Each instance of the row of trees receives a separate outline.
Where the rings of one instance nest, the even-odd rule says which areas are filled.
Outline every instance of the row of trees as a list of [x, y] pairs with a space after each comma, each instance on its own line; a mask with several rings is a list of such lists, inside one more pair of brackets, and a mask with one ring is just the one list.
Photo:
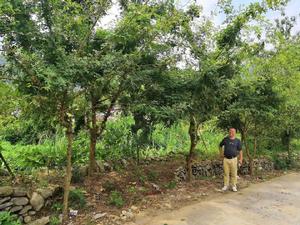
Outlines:
[[[150, 127], [159, 122], [169, 125], [179, 120], [185, 120], [189, 123], [190, 149], [187, 159], [187, 167], [191, 178], [191, 163], [199, 138], [200, 125], [218, 115], [220, 127], [236, 126], [241, 133], [250, 164], [259, 146], [260, 137], [281, 137], [289, 151], [291, 139], [298, 133], [299, 109], [299, 80], [299, 37], [290, 35], [293, 20], [286, 18], [270, 29], [271, 34], [265, 33], [266, 38], [261, 38], [261, 32], [265, 31], [260, 19], [267, 10], [281, 7], [287, 1], [269, 0], [260, 4], [255, 2], [239, 12], [234, 11], [228, 1], [220, 1], [220, 8], [226, 19], [221, 28], [217, 27], [201, 13], [201, 7], [192, 4], [187, 10], [177, 9], [172, 1], [121, 2], [122, 9], [122, 18], [114, 28], [107, 30], [99, 27], [99, 21], [111, 5], [111, 1], [99, 0], [87, 1], [65, 0], [44, 0], [36, 1], [9, 0], [0, 2], [0, 32], [5, 65], [1, 70], [1, 123], [25, 113], [45, 127], [52, 127], [57, 124], [63, 127], [68, 141], [64, 202], [64, 222], [68, 218], [68, 197], [71, 175], [72, 143], [76, 129], [87, 129], [90, 137], [89, 173], [92, 177], [96, 170], [96, 143], [101, 140], [106, 128], [107, 121], [117, 106], [124, 113], [133, 115], [135, 123], [131, 130], [137, 135], [141, 130], [145, 142], [149, 136]], [[185, 60], [186, 66], [181, 70], [177, 64]], [[265, 43], [272, 44], [271, 49], [267, 51], [264, 47]], [[253, 36], [257, 37], [255, 41], [249, 40]], [[21, 104], [14, 105], [17, 99]], [[251, 26], [255, 20], [257, 25]], [[101, 114], [101, 120], [96, 118]], [[273, 129], [268, 129], [271, 123]]]

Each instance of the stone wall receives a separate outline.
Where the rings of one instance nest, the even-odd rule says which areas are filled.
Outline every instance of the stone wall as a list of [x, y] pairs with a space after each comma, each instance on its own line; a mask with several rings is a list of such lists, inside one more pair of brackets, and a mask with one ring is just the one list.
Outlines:
[[29, 225], [37, 224], [41, 224], [41, 225], [49, 223], [49, 217], [43, 219], [44, 223], [38, 223], [42, 219], [33, 221], [33, 218], [37, 217], [39, 211], [45, 206], [49, 204], [49, 199], [60, 189], [57, 187], [50, 187], [42, 189], [37, 189], [34, 191], [25, 190], [27, 189], [20, 187], [2, 186], [4, 187], [0, 187], [0, 211], [8, 211], [17, 215], [18, 215], [20, 221], [26, 224], [31, 224]]
[[[196, 177], [200, 177], [219, 176], [223, 175], [223, 162], [220, 160], [204, 160], [206, 161], [202, 161], [193, 163], [192, 168], [192, 174]], [[255, 159], [254, 162], [254, 170], [257, 171], [272, 171], [274, 168], [274, 164], [272, 160], [270, 159], [263, 158], [261, 159]], [[175, 172], [175, 178], [177, 181], [181, 181], [186, 180], [187, 173], [185, 167], [181, 166]], [[242, 166], [239, 169], [238, 173], [242, 175], [250, 174], [249, 173], [249, 164], [245, 159]]]

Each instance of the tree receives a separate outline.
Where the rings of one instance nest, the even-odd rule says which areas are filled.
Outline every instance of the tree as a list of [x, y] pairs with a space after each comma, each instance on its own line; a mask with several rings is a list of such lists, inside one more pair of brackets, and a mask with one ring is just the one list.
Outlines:
[[[249, 165], [250, 173], [252, 176], [254, 171], [253, 160], [256, 156], [257, 152], [257, 143], [260, 136], [266, 128], [274, 119], [274, 115], [276, 114], [280, 100], [279, 96], [274, 91], [274, 79], [267, 74], [255, 74], [255, 72], [247, 79], [242, 77], [237, 83], [235, 92], [236, 94], [231, 104], [219, 117], [219, 125], [224, 128], [234, 127], [241, 132], [243, 147], [249, 160]], [[254, 149], [250, 149], [250, 140], [254, 141], [251, 144]], [[256, 65], [250, 64], [254, 66]]]
[[83, 50], [89, 41], [99, 17], [103, 14], [108, 5], [107, 1], [83, 1], [85, 2], [48, 0], [42, 1], [25, 2], [18, 0], [16, 1], [1, 1], [0, 8], [1, 15], [0, 26], [0, 34], [3, 38], [3, 46], [5, 57], [7, 61], [6, 70], [14, 79], [19, 91], [26, 96], [32, 107], [36, 108], [36, 111], [40, 116], [45, 115], [50, 118], [55, 118], [55, 121], [63, 126], [68, 140], [67, 151], [67, 161], [65, 181], [63, 220], [65, 223], [68, 219], [68, 199], [71, 176], [71, 162], [73, 131], [73, 112], [76, 108], [75, 100], [79, 92], [77, 86], [76, 78], [83, 68], [79, 68]]
[[[189, 123], [189, 132], [191, 143], [189, 153], [187, 160], [188, 179], [192, 180], [192, 161], [199, 138], [198, 132], [200, 124], [208, 120], [220, 112], [228, 98], [230, 93], [230, 81], [238, 72], [240, 60], [239, 55], [242, 49], [242, 42], [240, 35], [243, 28], [251, 19], [255, 19], [259, 14], [263, 13], [266, 9], [257, 3], [251, 4], [245, 9], [236, 15], [228, 15], [227, 23], [225, 28], [218, 31], [212, 37], [212, 30], [209, 23], [200, 28], [198, 33], [189, 33], [188, 39], [193, 56], [199, 62], [195, 70], [191, 71], [190, 81], [186, 83], [186, 91], [189, 97], [187, 100], [187, 112]], [[215, 38], [213, 42], [211, 42], [211, 38]]]
[[295, 38], [294, 40], [284, 41], [279, 47], [274, 55], [266, 63], [265, 67], [268, 67], [276, 80], [275, 90], [278, 94], [283, 100], [279, 106], [279, 110], [276, 116], [275, 124], [277, 125], [274, 129], [274, 131], [278, 131], [282, 141], [283, 146], [288, 153], [289, 158], [291, 161], [291, 142], [293, 138], [299, 136], [300, 127], [299, 126], [300, 114], [299, 89], [300, 85], [299, 81], [300, 75], [299, 70], [299, 66], [300, 60], [298, 52], [300, 49], [300, 45], [299, 38]]

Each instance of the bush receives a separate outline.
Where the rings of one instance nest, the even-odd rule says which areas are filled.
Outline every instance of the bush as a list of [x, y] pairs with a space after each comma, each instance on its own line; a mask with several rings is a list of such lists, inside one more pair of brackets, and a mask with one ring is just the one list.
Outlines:
[[53, 215], [50, 219], [50, 225], [60, 225], [61, 223], [60, 219], [58, 217], [54, 216]]
[[62, 212], [63, 206], [63, 204], [59, 202], [57, 202], [53, 204], [51, 208], [53, 210], [57, 212]]
[[116, 183], [113, 181], [105, 181], [103, 184], [103, 189], [104, 187], [105, 191], [110, 192], [117, 190], [119, 188], [117, 184], [118, 183]]
[[167, 183], [165, 187], [168, 189], [172, 189], [176, 188], [177, 183], [175, 182], [177, 181], [169, 181], [171, 182]]
[[113, 205], [119, 208], [121, 208], [125, 203], [120, 192], [116, 191], [112, 191], [109, 198], [109, 204]]
[[16, 215], [12, 215], [8, 212], [5, 211], [1, 212], [0, 213], [0, 224], [3, 225], [21, 225], [20, 221], [18, 220]]
[[103, 138], [101, 143], [97, 143], [97, 147], [98, 157], [105, 160], [119, 160], [125, 158], [132, 157], [134, 154], [132, 143], [131, 125], [133, 124], [133, 117], [121, 117], [114, 120], [107, 121], [107, 127], [105, 133], [103, 134]]
[[147, 175], [148, 180], [152, 182], [156, 182], [158, 178], [158, 172], [154, 171], [149, 171]]
[[[23, 145], [19, 144], [13, 145], [8, 142], [2, 142], [0, 143], [3, 148], [3, 154], [12, 168], [21, 171], [30, 170], [39, 168], [43, 167], [54, 168], [60, 168], [66, 166], [66, 152], [67, 142], [66, 138], [63, 134], [59, 133], [52, 139], [45, 139], [41, 144]], [[75, 165], [86, 163], [88, 160], [88, 150], [89, 146], [88, 139], [86, 132], [81, 132], [74, 140], [73, 146], [73, 150], [72, 161]]]
[[290, 168], [290, 164], [288, 159], [286, 158], [284, 158], [276, 156], [273, 158], [274, 164], [274, 168], [277, 170], [283, 170], [288, 169]]
[[71, 190], [69, 194], [69, 199], [71, 207], [78, 208], [84, 208], [86, 204], [86, 201], [83, 191], [79, 189], [74, 189], [76, 190]]

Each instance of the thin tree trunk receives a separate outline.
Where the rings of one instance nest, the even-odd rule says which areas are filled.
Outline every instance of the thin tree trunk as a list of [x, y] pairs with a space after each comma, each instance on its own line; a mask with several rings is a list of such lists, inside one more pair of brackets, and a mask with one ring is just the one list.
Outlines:
[[117, 91], [113, 97], [111, 102], [108, 108], [107, 109], [102, 122], [100, 126], [100, 128], [98, 136], [101, 137], [106, 127], [106, 123], [108, 119], [111, 115], [114, 105], [115, 107], [116, 102], [120, 95], [122, 90], [121, 89], [121, 84], [120, 87], [118, 91]]
[[286, 130], [285, 134], [286, 136], [286, 150], [287, 148], [289, 162], [293, 161], [292, 160], [291, 150], [290, 146], [291, 140], [291, 136], [289, 130]]
[[291, 135], [288, 129], [284, 131], [281, 136], [281, 139], [283, 147], [284, 147], [288, 154], [288, 160], [291, 162], [292, 157], [291, 154], [290, 144], [291, 140]]
[[249, 172], [252, 177], [253, 174], [253, 157], [251, 156], [249, 148], [247, 142], [247, 132], [244, 130], [241, 131], [242, 139], [242, 143], [244, 144], [246, 153], [249, 161]]
[[138, 145], [137, 144], [136, 151], [136, 164], [139, 165], [140, 163], [140, 150]]
[[63, 206], [63, 224], [65, 224], [68, 220], [68, 204], [70, 185], [72, 173], [71, 175], [71, 168], [72, 164], [71, 160], [72, 154], [73, 133], [72, 123], [72, 119], [70, 118], [69, 117], [66, 126], [67, 124], [67, 129], [66, 134], [68, 142], [67, 149], [67, 163], [65, 179], [64, 191]]
[[10, 168], [4, 157], [1, 152], [0, 150], [0, 156], [1, 160], [5, 163], [4, 164], [12, 178], [15, 178], [15, 176], [11, 169]]
[[253, 154], [253, 159], [257, 158], [256, 157], [257, 149], [257, 126], [255, 123], [254, 132], [254, 139]]
[[256, 158], [257, 148], [257, 137], [255, 134], [254, 139], [254, 150], [253, 157]]
[[93, 99], [92, 98], [91, 105], [91, 126], [89, 130], [90, 132], [90, 145], [89, 164], [89, 176], [93, 176], [96, 171], [96, 150], [97, 134], [98, 126], [97, 128], [96, 111], [96, 106], [97, 102]]
[[189, 154], [187, 157], [187, 180], [190, 181], [193, 179], [192, 168], [192, 161], [195, 155], [195, 151], [198, 140], [197, 132], [198, 128], [198, 126], [196, 120], [194, 116], [191, 116], [189, 130], [190, 139], [191, 143], [190, 144], [190, 149]]

